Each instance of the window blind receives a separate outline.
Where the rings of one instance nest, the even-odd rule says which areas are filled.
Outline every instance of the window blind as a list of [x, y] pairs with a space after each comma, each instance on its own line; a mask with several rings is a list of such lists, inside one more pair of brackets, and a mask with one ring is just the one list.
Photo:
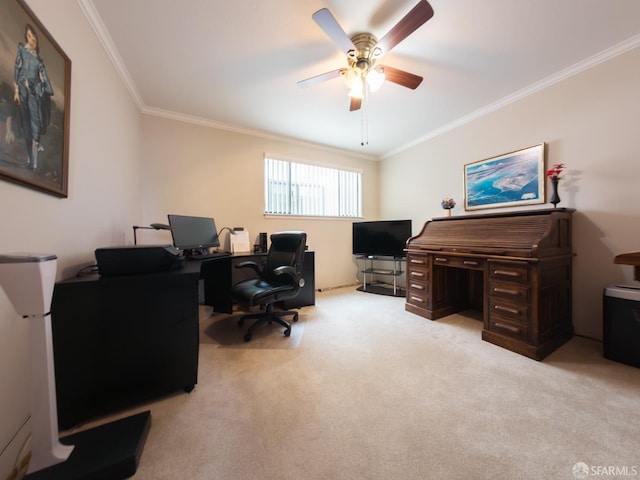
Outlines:
[[360, 217], [362, 208], [362, 174], [358, 172], [275, 159], [265, 156], [265, 214], [286, 215], [345, 217]]

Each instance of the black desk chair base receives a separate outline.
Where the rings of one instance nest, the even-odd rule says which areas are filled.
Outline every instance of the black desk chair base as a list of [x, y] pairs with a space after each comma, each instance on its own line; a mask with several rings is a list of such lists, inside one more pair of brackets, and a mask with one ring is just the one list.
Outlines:
[[252, 319], [259, 319], [250, 326], [243, 339], [247, 342], [251, 340], [254, 330], [258, 327], [266, 323], [270, 325], [274, 322], [284, 327], [285, 327], [284, 336], [289, 337], [291, 333], [291, 324], [283, 319], [282, 317], [289, 315], [292, 315], [292, 322], [298, 322], [298, 312], [294, 311], [274, 311], [273, 304], [268, 304], [265, 311], [257, 313], [253, 313], [244, 315], [238, 320], [238, 326], [243, 326], [245, 320]]

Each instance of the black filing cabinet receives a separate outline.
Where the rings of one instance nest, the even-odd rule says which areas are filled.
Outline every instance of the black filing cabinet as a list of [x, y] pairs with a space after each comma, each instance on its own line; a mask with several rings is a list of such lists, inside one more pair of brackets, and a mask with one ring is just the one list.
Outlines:
[[640, 368], [640, 289], [633, 286], [613, 286], [605, 288], [603, 302], [603, 354], [605, 358]]
[[191, 391], [197, 382], [199, 337], [198, 322], [198, 269], [185, 269], [174, 272], [110, 277], [86, 276], [56, 283], [52, 303], [52, 327], [59, 427], [66, 429], [95, 417], [111, 413], [177, 390]]

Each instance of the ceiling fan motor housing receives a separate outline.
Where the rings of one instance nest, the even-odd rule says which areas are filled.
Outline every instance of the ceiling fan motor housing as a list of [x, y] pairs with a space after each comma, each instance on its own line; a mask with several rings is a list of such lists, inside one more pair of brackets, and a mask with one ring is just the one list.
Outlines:
[[350, 62], [351, 66], [355, 66], [360, 69], [365, 70], [373, 66], [377, 57], [380, 56], [381, 50], [375, 46], [378, 42], [375, 36], [369, 33], [359, 33], [350, 38], [357, 51], [350, 50], [349, 53]]

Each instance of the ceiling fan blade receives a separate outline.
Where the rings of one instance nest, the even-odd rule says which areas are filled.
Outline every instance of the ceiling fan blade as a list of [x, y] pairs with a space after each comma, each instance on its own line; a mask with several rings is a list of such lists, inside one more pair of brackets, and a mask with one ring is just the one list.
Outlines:
[[339, 77], [342, 73], [346, 69], [342, 68], [331, 71], [297, 82], [300, 87], [305, 88], [315, 85], [334, 78]]
[[435, 14], [430, 4], [425, 0], [420, 0], [418, 4], [395, 25], [377, 44], [373, 51], [380, 48], [378, 56], [384, 55], [426, 22]]
[[350, 111], [355, 111], [360, 109], [361, 108], [362, 100], [361, 98], [354, 97], [350, 97]]
[[386, 80], [400, 85], [411, 89], [415, 89], [422, 83], [423, 77], [391, 67], [385, 66], [378, 67], [383, 70]]
[[356, 49], [351, 40], [346, 34], [328, 9], [324, 8], [315, 12], [312, 16], [314, 20], [324, 31], [335, 44], [346, 54], [351, 50], [355, 51]]

